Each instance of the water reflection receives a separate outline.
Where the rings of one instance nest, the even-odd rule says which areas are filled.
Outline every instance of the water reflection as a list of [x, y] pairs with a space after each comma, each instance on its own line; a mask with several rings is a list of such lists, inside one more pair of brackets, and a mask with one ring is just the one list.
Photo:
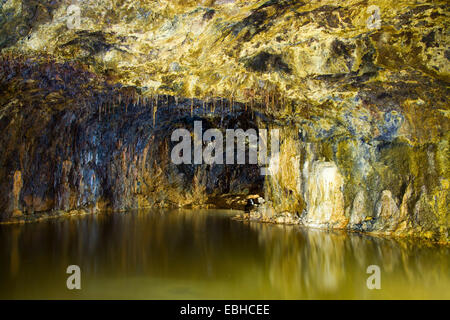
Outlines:
[[[232, 221], [230, 211], [147, 211], [143, 210], [124, 214], [105, 214], [73, 217], [33, 224], [0, 227], [0, 298], [79, 298], [206, 299], [247, 299], [410, 298], [449, 298], [449, 248], [416, 241], [391, 240], [341, 232], [330, 232], [294, 227]], [[66, 289], [66, 267], [72, 264], [80, 265], [82, 272], [82, 291], [70, 291]], [[382, 271], [381, 290], [368, 290], [366, 286], [366, 268], [372, 264], [379, 265]]]
[[[265, 246], [269, 278], [272, 286], [278, 290], [283, 297], [322, 298], [344, 298], [348, 299], [359, 298], [449, 298], [448, 286], [450, 278], [449, 271], [450, 253], [449, 248], [419, 241], [386, 239], [365, 235], [331, 231], [253, 224], [251, 228], [258, 230], [260, 243]], [[368, 276], [365, 271], [369, 265], [379, 265], [382, 271], [382, 290], [369, 291], [365, 285]]]

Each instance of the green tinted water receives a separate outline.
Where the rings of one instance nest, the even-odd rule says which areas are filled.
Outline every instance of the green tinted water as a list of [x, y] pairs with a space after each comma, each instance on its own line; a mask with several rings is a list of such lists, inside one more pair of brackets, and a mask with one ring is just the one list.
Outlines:
[[[0, 298], [5, 299], [110, 299], [329, 299], [450, 298], [450, 248], [417, 241], [402, 241], [341, 232], [330, 232], [296, 227], [233, 221], [230, 217], [237, 212], [215, 210], [167, 211], [142, 211], [128, 213], [91, 215], [63, 218], [33, 224], [0, 226]], [[68, 291], [66, 268], [70, 265], [78, 265], [81, 269], [81, 290]], [[368, 290], [366, 283], [369, 274], [365, 272], [369, 265], [379, 265], [381, 272], [381, 290]]]

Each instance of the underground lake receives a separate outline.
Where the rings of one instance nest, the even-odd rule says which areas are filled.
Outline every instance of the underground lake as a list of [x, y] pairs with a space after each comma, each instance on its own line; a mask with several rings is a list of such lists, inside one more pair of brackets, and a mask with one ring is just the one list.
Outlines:
[[[0, 300], [68, 299], [71, 306], [84, 300], [137, 299], [161, 309], [187, 316], [201, 312], [220, 317], [205, 300], [269, 300], [270, 318], [289, 308], [300, 315], [308, 300], [450, 299], [450, 8], [448, 0], [201, 0], [1, 0], [0, 5]], [[314, 315], [319, 310], [354, 310], [344, 304], [329, 308], [312, 302]], [[265, 312], [263, 303], [250, 301], [255, 310]]]
[[[418, 240], [392, 239], [339, 231], [330, 231], [294, 226], [268, 224], [233, 220], [238, 211], [222, 210], [138, 210], [125, 213], [107, 213], [51, 219], [38, 223], [0, 226], [0, 298], [29, 299], [275, 299], [448, 299], [450, 280], [450, 248]], [[81, 290], [68, 290], [66, 286], [67, 275], [66, 268], [70, 265], [79, 265], [81, 273]], [[380, 290], [369, 290], [367, 286], [367, 267], [376, 264], [380, 267]]]

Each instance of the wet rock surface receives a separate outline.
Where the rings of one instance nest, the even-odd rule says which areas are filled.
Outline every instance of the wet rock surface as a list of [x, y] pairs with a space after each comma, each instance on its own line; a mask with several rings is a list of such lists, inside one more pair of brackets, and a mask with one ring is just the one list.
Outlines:
[[[203, 1], [115, 1], [79, 2], [82, 23], [73, 29], [66, 23], [68, 2], [7, 0], [1, 3], [0, 28], [1, 67], [0, 126], [0, 213], [3, 219], [20, 219], [38, 212], [111, 209], [118, 210], [150, 206], [215, 206], [245, 209], [248, 195], [260, 195], [266, 202], [246, 211], [258, 213], [255, 219], [284, 223], [295, 221], [308, 226], [400, 235], [414, 235], [448, 243], [450, 222], [449, 209], [450, 170], [449, 165], [449, 67], [448, 4], [444, 1], [419, 1], [377, 2], [378, 9], [369, 10], [369, 3], [349, 0], [337, 4], [332, 1]], [[261, 177], [258, 165], [175, 165], [170, 162], [170, 135], [176, 127], [191, 129], [195, 120], [203, 120], [203, 128], [278, 128], [281, 132], [279, 170], [273, 176]]]
[[[178, 128], [184, 128], [193, 132], [194, 121], [202, 121], [203, 131], [211, 127], [237, 127], [245, 129], [255, 127], [254, 116], [240, 109], [238, 104], [234, 113], [213, 112], [199, 101], [195, 101], [195, 112], [191, 115], [191, 100], [165, 96], [155, 97], [151, 102], [140, 100], [136, 92], [118, 88], [118, 93], [107, 95], [110, 89], [105, 83], [100, 100], [97, 96], [81, 98], [84, 91], [79, 89], [76, 82], [58, 92], [59, 98], [68, 100], [71, 94], [85, 100], [81, 106], [75, 101], [64, 108], [47, 103], [45, 98], [57, 91], [45, 78], [33, 79], [24, 78], [17, 88], [15, 82], [3, 81], [4, 88], [13, 96], [19, 90], [26, 95], [36, 95], [30, 106], [14, 105], [2, 115], [0, 127], [3, 151], [0, 157], [1, 167], [1, 210], [3, 219], [49, 211], [82, 209], [90, 212], [104, 209], [118, 210], [154, 206], [170, 207], [187, 206], [202, 206], [243, 207], [243, 199], [250, 192], [262, 190], [263, 179], [259, 174], [259, 166], [172, 164], [171, 151], [175, 143], [171, 141], [171, 133]], [[25, 62], [22, 67], [32, 73], [43, 68]], [[24, 87], [20, 85], [31, 80], [35, 81]], [[58, 79], [61, 72], [54, 70]]]

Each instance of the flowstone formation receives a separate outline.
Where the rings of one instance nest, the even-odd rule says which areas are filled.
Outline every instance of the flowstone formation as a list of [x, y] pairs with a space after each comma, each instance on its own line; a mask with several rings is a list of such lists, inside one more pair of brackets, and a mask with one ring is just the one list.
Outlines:
[[[31, 1], [10, 0], [1, 2], [0, 19], [1, 75], [0, 118], [1, 143], [0, 166], [0, 208], [3, 219], [55, 210], [106, 209], [123, 210], [139, 206], [188, 205], [244, 206], [246, 198], [257, 194], [266, 200], [249, 215], [264, 221], [302, 224], [315, 227], [418, 236], [448, 242], [450, 173], [449, 158], [449, 10], [447, 1], [305, 1], [274, 0], [264, 1], [133, 1], [129, 0], [69, 1]], [[280, 169], [272, 176], [260, 177], [258, 165], [175, 165], [170, 162], [170, 134], [178, 127], [191, 128], [194, 120], [202, 120], [205, 128], [280, 128]]]

